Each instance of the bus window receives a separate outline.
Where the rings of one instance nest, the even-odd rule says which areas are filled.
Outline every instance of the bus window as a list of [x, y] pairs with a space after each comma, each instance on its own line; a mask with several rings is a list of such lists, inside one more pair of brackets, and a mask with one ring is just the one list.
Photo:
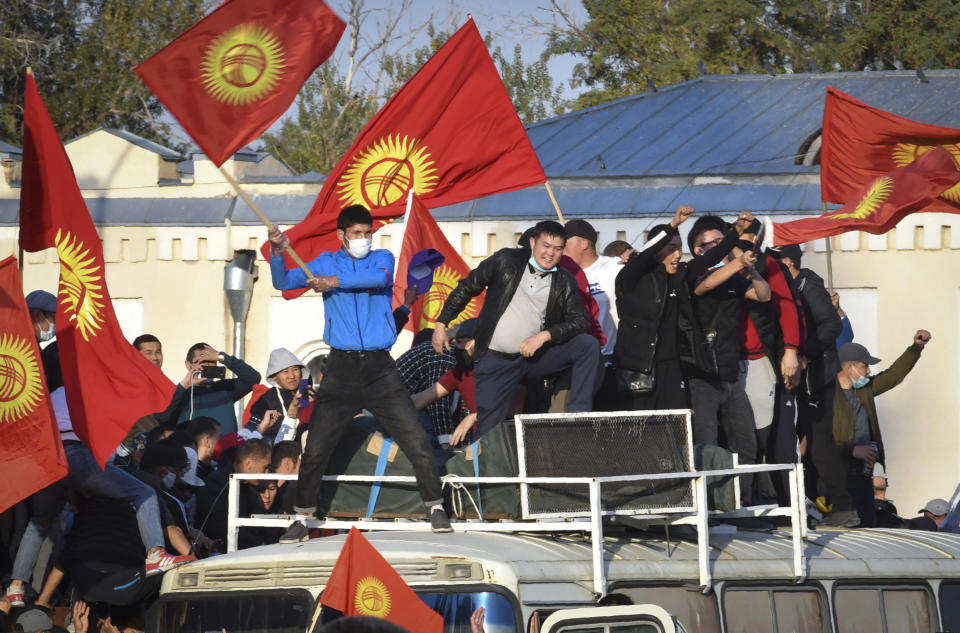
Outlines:
[[939, 594], [940, 609], [942, 618], [941, 629], [945, 631], [960, 631], [960, 584], [950, 583], [942, 583], [940, 587]]
[[443, 617], [445, 625], [444, 633], [471, 633], [470, 617], [476, 609], [482, 607], [486, 609], [484, 627], [486, 633], [514, 633], [518, 630], [517, 617], [513, 606], [508, 598], [501, 594], [492, 592], [446, 593], [432, 593], [419, 591], [418, 594], [423, 601]]
[[836, 591], [834, 599], [837, 623], [839, 633], [933, 633], [933, 628], [929, 610], [930, 604], [929, 596], [925, 590], [917, 588], [894, 588], [859, 588], [853, 589], [841, 588]]
[[205, 633], [211, 631], [234, 633], [304, 633], [312, 615], [313, 599], [309, 592], [302, 590], [264, 591], [236, 592], [220, 594], [193, 594], [189, 598], [183, 595], [172, 594], [172, 599], [161, 601], [157, 631], [175, 631], [179, 633]]
[[719, 618], [715, 599], [713, 595], [703, 595], [698, 589], [675, 586], [643, 586], [631, 587], [617, 586], [611, 590], [628, 595], [635, 604], [654, 604], [662, 607], [676, 618], [689, 633], [720, 633]]
[[776, 631], [780, 633], [824, 633], [823, 619], [820, 598], [820, 592], [814, 589], [790, 588], [732, 588], [724, 591], [724, 614], [727, 633], [751, 633], [757, 631]]

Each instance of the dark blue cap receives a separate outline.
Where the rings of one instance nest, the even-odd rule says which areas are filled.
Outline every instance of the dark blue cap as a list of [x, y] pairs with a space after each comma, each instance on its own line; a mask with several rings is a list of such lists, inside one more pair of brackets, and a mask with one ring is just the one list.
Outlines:
[[433, 284], [434, 271], [444, 263], [445, 259], [444, 255], [435, 249], [429, 248], [417, 252], [411, 259], [408, 265], [407, 276], [407, 287], [415, 287], [418, 294], [423, 294], [427, 292]]

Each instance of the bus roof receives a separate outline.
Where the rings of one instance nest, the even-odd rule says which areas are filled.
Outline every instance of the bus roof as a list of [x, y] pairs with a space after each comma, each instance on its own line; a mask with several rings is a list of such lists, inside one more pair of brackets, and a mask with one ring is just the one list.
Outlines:
[[[575, 534], [557, 535], [475, 532], [438, 535], [422, 532], [393, 532], [367, 532], [365, 536], [411, 585], [442, 582], [438, 566], [460, 562], [480, 562], [490, 582], [494, 569], [509, 570], [518, 583], [541, 583], [561, 580], [590, 583], [592, 578], [590, 539]], [[810, 579], [852, 579], [960, 578], [960, 536], [913, 530], [812, 530], [803, 545]], [[244, 550], [180, 567], [171, 576], [203, 570], [203, 577], [195, 588], [279, 586], [322, 586], [329, 576], [346, 536], [336, 535], [293, 545], [274, 545]], [[696, 582], [699, 576], [696, 541], [639, 534], [635, 536], [604, 538], [609, 583], [635, 581]], [[790, 532], [755, 532], [740, 530], [735, 533], [712, 532], [710, 540], [714, 580], [791, 580], [793, 572]], [[183, 585], [168, 577], [163, 584], [166, 590]]]

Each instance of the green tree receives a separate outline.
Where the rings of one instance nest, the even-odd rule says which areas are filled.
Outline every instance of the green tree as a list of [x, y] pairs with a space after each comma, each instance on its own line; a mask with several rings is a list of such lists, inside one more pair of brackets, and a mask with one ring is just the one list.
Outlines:
[[21, 143], [21, 123], [25, 69], [30, 65], [53, 121], [63, 138], [70, 138], [100, 126], [121, 128], [160, 142], [169, 142], [169, 125], [159, 118], [163, 107], [131, 69], [165, 45], [203, 16], [208, 0], [6, 0], [0, 3], [0, 23], [14, 26], [9, 34], [0, 35], [0, 139], [17, 145]]
[[661, 86], [693, 78], [700, 74], [769, 73], [893, 68], [956, 67], [960, 62], [960, 51], [955, 44], [960, 36], [960, 4], [947, 0], [829, 0], [822, 2], [802, 0], [582, 0], [589, 18], [583, 25], [575, 24], [554, 0], [553, 12], [561, 18], [549, 37], [547, 55], [572, 54], [582, 59], [574, 68], [572, 84], [589, 88], [571, 104], [575, 109], [648, 90], [650, 85]]

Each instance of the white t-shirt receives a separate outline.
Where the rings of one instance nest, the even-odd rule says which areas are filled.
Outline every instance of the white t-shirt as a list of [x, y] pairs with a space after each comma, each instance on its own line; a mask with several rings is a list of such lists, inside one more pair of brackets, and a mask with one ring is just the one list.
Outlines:
[[603, 355], [612, 355], [616, 341], [617, 329], [619, 320], [616, 306], [615, 283], [616, 278], [622, 267], [619, 263], [621, 258], [601, 255], [593, 264], [583, 269], [588, 281], [590, 291], [599, 306], [599, 322], [607, 340], [602, 352]]

